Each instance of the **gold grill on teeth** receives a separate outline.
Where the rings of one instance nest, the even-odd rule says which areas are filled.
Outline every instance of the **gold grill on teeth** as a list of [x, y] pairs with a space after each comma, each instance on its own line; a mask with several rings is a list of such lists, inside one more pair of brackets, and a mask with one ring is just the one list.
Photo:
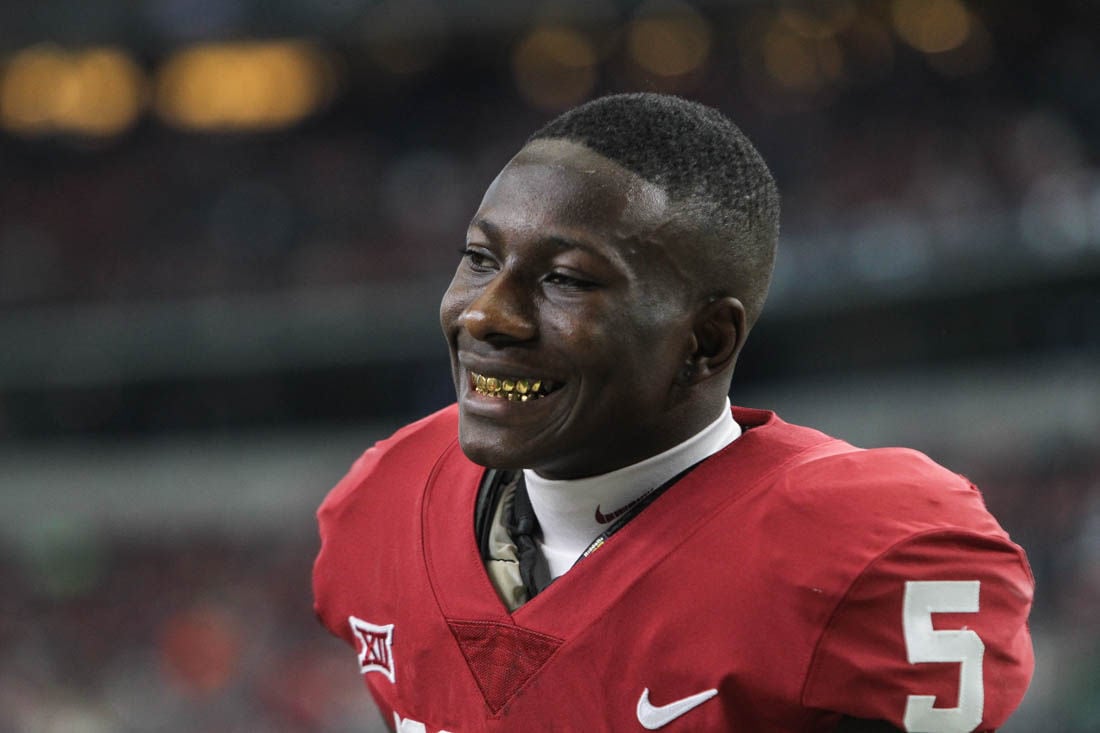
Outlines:
[[489, 377], [471, 372], [475, 392], [489, 396], [524, 402], [541, 398], [555, 389], [556, 385], [548, 380], [524, 378], [525, 379]]

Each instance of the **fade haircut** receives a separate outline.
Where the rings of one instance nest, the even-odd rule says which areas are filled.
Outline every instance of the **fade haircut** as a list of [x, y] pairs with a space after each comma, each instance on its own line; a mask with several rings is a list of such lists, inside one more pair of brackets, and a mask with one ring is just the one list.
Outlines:
[[772, 175], [757, 150], [735, 124], [715, 109], [674, 96], [651, 93], [606, 95], [563, 113], [533, 134], [527, 142], [543, 139], [563, 139], [579, 143], [615, 162], [644, 179], [664, 189], [672, 205], [674, 218], [710, 250], [709, 267], [697, 274], [708, 296], [732, 294], [740, 299], [746, 309], [748, 326], [753, 325], [762, 308], [771, 279], [779, 228], [779, 198]]

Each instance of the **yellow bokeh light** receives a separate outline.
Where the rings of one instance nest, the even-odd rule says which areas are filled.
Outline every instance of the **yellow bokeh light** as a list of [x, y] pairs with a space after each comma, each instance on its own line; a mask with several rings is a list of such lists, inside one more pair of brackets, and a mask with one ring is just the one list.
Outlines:
[[76, 74], [80, 81], [77, 85], [80, 99], [71, 109], [69, 117], [75, 127], [86, 132], [106, 135], [118, 133], [130, 126], [140, 114], [145, 100], [145, 74], [125, 55], [112, 49], [101, 49], [88, 52], [77, 61]]
[[29, 48], [19, 53], [8, 63], [0, 83], [0, 119], [7, 128], [25, 134], [60, 132], [96, 136], [115, 135], [129, 128], [141, 113], [144, 104], [146, 83], [144, 73], [130, 57], [120, 50], [109, 48], [94, 48], [82, 51], [68, 51], [54, 45], [46, 44]]
[[979, 73], [989, 68], [994, 59], [993, 41], [988, 31], [977, 17], [971, 16], [970, 33], [965, 43], [942, 53], [932, 54], [927, 57], [930, 66], [946, 76], [957, 77]]
[[850, 26], [858, 18], [859, 12], [851, 0], [818, 0], [817, 2], [807, 3], [782, 8], [779, 12], [779, 20], [801, 37], [820, 39], [833, 36]]
[[796, 89], [804, 89], [819, 86], [820, 80], [816, 67], [816, 61], [809, 46], [796, 36], [788, 33], [772, 31], [764, 38], [763, 47], [765, 66], [772, 77], [784, 87]]
[[832, 37], [808, 38], [792, 32], [778, 22], [764, 37], [762, 47], [765, 67], [770, 76], [781, 86], [793, 91], [810, 92], [823, 88], [826, 84], [837, 80], [842, 76], [844, 68], [843, 55], [837, 42]]
[[562, 26], [544, 26], [534, 30], [517, 46], [513, 59], [513, 70], [519, 90], [527, 100], [537, 107], [554, 110], [569, 107], [581, 101], [590, 94], [595, 85], [597, 54], [592, 42], [578, 31]]
[[42, 46], [25, 50], [14, 57], [7, 66], [0, 91], [0, 113], [6, 126], [19, 131], [28, 131], [48, 127], [52, 124], [54, 103], [52, 90], [59, 81], [65, 78], [68, 66], [63, 52], [54, 46]]
[[908, 44], [925, 53], [941, 53], [957, 48], [966, 42], [971, 32], [971, 17], [967, 7], [957, 0], [894, 0], [891, 7], [891, 15], [896, 33]]
[[662, 3], [657, 5], [644, 6], [628, 28], [627, 44], [630, 55], [637, 65], [647, 71], [662, 77], [674, 77], [686, 75], [700, 68], [709, 56], [711, 45], [711, 32], [708, 23], [696, 10], [683, 3]]
[[291, 125], [312, 113], [326, 100], [331, 90], [330, 68], [321, 52], [308, 43], [299, 41], [247, 42], [201, 45], [179, 52], [167, 61], [160, 71], [157, 81], [156, 106], [160, 115], [170, 122], [183, 127], [226, 130], [273, 129]]

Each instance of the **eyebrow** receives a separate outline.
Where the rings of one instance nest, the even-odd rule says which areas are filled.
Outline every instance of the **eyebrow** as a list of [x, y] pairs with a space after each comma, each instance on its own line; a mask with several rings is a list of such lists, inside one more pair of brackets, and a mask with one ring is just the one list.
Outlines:
[[[593, 245], [583, 241], [555, 235], [542, 237], [539, 241], [563, 249], [579, 249], [612, 264], [616, 264], [620, 257], [614, 256]], [[493, 223], [485, 219], [477, 219], [470, 223], [469, 229], [480, 229], [491, 241], [500, 242], [503, 238], [501, 230]]]

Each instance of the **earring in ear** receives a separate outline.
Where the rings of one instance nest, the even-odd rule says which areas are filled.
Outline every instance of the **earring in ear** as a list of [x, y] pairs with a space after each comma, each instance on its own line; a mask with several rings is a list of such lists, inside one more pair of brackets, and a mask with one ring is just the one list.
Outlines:
[[695, 376], [696, 366], [691, 360], [688, 360], [680, 371], [679, 376], [681, 382], [688, 382]]

